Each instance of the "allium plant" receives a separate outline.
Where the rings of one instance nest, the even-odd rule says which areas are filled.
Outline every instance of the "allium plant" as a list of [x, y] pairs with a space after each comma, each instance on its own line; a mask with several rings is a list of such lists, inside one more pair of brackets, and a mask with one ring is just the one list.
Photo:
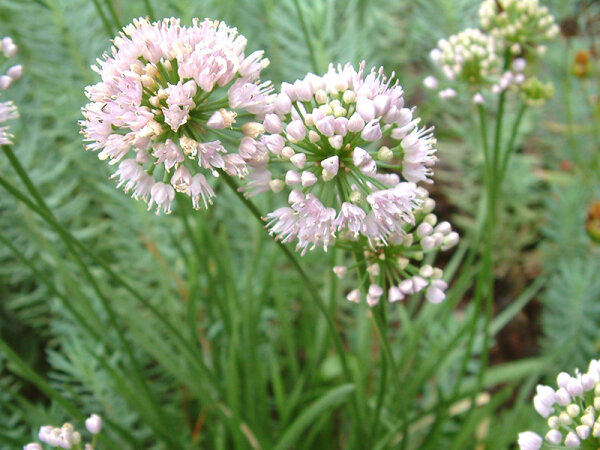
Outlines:
[[558, 35], [558, 27], [546, 7], [540, 7], [537, 0], [525, 1], [507, 1], [486, 0], [481, 4], [480, 15], [482, 30], [470, 28], [438, 42], [438, 47], [432, 50], [430, 56], [435, 65], [439, 67], [447, 82], [439, 83], [435, 77], [429, 76], [424, 81], [425, 86], [430, 89], [440, 88], [439, 95], [442, 99], [452, 98], [465, 87], [474, 104], [483, 104], [487, 98], [498, 95], [509, 90], [518, 92], [528, 105], [539, 106], [553, 95], [552, 87], [537, 80], [530, 69], [531, 63], [545, 52], [545, 46], [540, 44], [551, 40]]
[[593, 360], [589, 364], [587, 372], [581, 373], [578, 369], [573, 376], [565, 372], [559, 373], [557, 377], [557, 387], [542, 385], [537, 385], [537, 392], [533, 400], [533, 404], [536, 410], [543, 418], [547, 419], [549, 430], [545, 433], [544, 438], [532, 431], [520, 433], [518, 441], [521, 450], [537, 450], [543, 448], [600, 448], [600, 362]]
[[[17, 54], [18, 48], [10, 37], [4, 37], [0, 42], [0, 65], [3, 67], [9, 65], [7, 61]], [[0, 76], [0, 90], [5, 91], [11, 86], [13, 82], [20, 78], [22, 73], [22, 65], [10, 65], [4, 74]], [[0, 125], [7, 121], [18, 117], [18, 110], [11, 100], [6, 102], [0, 102]], [[9, 127], [3, 125], [0, 129], [0, 145], [6, 145], [11, 144], [12, 137], [9, 132]]]
[[212, 203], [214, 192], [206, 178], [207, 173], [218, 176], [219, 170], [242, 178], [247, 171], [246, 163], [239, 153], [228, 153], [223, 144], [240, 113], [251, 113], [260, 117], [272, 110], [270, 82], [259, 82], [260, 71], [268, 64], [261, 50], [245, 56], [246, 39], [224, 23], [207, 19], [203, 21], [194, 20], [192, 26], [181, 26], [179, 19], [173, 18], [151, 23], [146, 19], [136, 19], [116, 37], [110, 54], [105, 54], [94, 69], [103, 80], [85, 89], [90, 103], [83, 108], [84, 120], [80, 123], [89, 150], [99, 151], [99, 158], [118, 166], [113, 176], [126, 192], [132, 191], [134, 197], [148, 202], [149, 208], [156, 206], [157, 211], [170, 212], [176, 190], [189, 196], [195, 208]]
[[[419, 269], [411, 264], [409, 257], [421, 259], [424, 251], [450, 247], [456, 243], [458, 236], [447, 223], [434, 231], [435, 220], [424, 207], [427, 199], [427, 191], [416, 186], [418, 182], [431, 183], [432, 167], [435, 163], [435, 142], [431, 128], [421, 128], [413, 109], [405, 107], [402, 89], [394, 78], [385, 78], [382, 68], [365, 73], [363, 62], [357, 70], [350, 64], [329, 67], [328, 72], [321, 77], [311, 73], [293, 83], [283, 83], [274, 103], [274, 112], [266, 115], [263, 124], [265, 132], [257, 138], [245, 137], [239, 149], [247, 159], [252, 154], [255, 159], [247, 190], [250, 195], [271, 190], [277, 192], [289, 187], [288, 206], [283, 206], [266, 215], [270, 232], [283, 242], [297, 242], [297, 249], [303, 254], [310, 248], [321, 247], [325, 250], [334, 242], [361, 252], [373, 270], [367, 300], [371, 307], [377, 303], [387, 282], [397, 285], [388, 298], [395, 301], [429, 286], [443, 290], [446, 284], [439, 280], [441, 271], [425, 270], [425, 278], [419, 276]], [[350, 301], [359, 301], [360, 295], [356, 289], [347, 296]], [[382, 271], [371, 260], [386, 261]], [[432, 294], [431, 298], [442, 301], [443, 296]]]
[[509, 49], [512, 54], [519, 55], [526, 51], [532, 51], [542, 54], [546, 51], [542, 44], [556, 37], [559, 32], [559, 28], [547, 7], [539, 5], [538, 0], [484, 0], [480, 7], [479, 14], [482, 28], [490, 33], [497, 41], [500, 49]]
[[[97, 436], [100, 432], [102, 428], [102, 419], [98, 414], [93, 414], [85, 420], [85, 426], [88, 432], [93, 436], [91, 442], [83, 444], [81, 433], [75, 429], [71, 423], [65, 423], [60, 427], [55, 427], [51, 425], [46, 425], [39, 428], [38, 439], [43, 443], [55, 448], [72, 449], [78, 449], [93, 450], [96, 444]], [[43, 450], [42, 445], [34, 442], [24, 446], [22, 450]]]

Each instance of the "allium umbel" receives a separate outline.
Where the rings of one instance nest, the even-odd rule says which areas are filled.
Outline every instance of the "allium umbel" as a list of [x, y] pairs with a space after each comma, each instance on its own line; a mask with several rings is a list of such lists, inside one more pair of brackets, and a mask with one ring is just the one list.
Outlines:
[[[41, 442], [50, 446], [66, 449], [77, 448], [81, 448], [82, 441], [82, 437], [81, 433], [77, 431], [71, 423], [65, 423], [60, 427], [55, 427], [51, 425], [47, 425], [40, 427], [38, 434], [38, 438]], [[102, 425], [102, 420], [100, 416], [96, 414], [92, 414], [85, 422], [87, 430], [93, 435], [97, 434], [101, 431]], [[30, 443], [22, 447], [26, 450], [41, 450], [42, 446], [38, 443]], [[91, 443], [85, 443], [85, 449], [93, 450], [95, 440], [95, 436]]]
[[90, 103], [83, 108], [82, 130], [89, 150], [99, 151], [99, 158], [119, 165], [114, 176], [126, 192], [132, 191], [134, 197], [148, 202], [149, 206], [168, 213], [177, 191], [188, 195], [196, 208], [210, 204], [214, 194], [205, 177], [208, 172], [218, 177], [219, 170], [242, 178], [248, 172], [243, 156], [228, 153], [220, 141], [230, 132], [240, 110], [262, 117], [272, 110], [271, 85], [258, 80], [261, 71], [268, 63], [261, 51], [245, 56], [246, 39], [224, 23], [207, 19], [202, 22], [195, 19], [190, 27], [182, 26], [177, 18], [151, 23], [146, 19], [136, 19], [116, 37], [110, 54], [104, 54], [94, 70], [100, 74], [102, 81], [85, 89]]
[[519, 54], [525, 50], [535, 50], [539, 53], [543, 53], [545, 47], [538, 45], [552, 39], [558, 35], [559, 29], [547, 7], [539, 5], [538, 0], [484, 0], [480, 7], [479, 14], [482, 28], [490, 33], [495, 38], [502, 49], [508, 49], [514, 54]]
[[499, 69], [500, 61], [496, 53], [496, 40], [476, 29], [467, 29], [446, 39], [441, 39], [438, 43], [438, 48], [432, 50], [431, 55], [433, 62], [441, 68], [444, 74], [449, 80], [462, 79], [473, 85], [482, 85], [490, 83], [488, 76]]
[[251, 193], [282, 189], [287, 184], [292, 190], [288, 200], [290, 207], [283, 207], [267, 215], [270, 231], [286, 242], [296, 240], [299, 251], [321, 245], [324, 249], [340, 233], [345, 231], [356, 238], [360, 235], [372, 242], [385, 241], [393, 234], [401, 232], [404, 224], [414, 222], [413, 212], [419, 205], [416, 182], [430, 182], [431, 168], [435, 162], [435, 142], [431, 129], [418, 128], [419, 119], [413, 116], [414, 110], [405, 107], [402, 88], [385, 77], [381, 69], [365, 74], [363, 63], [358, 70], [349, 64], [336, 67], [332, 65], [324, 76], [310, 74], [292, 84], [284, 83], [274, 105], [274, 113], [266, 115], [263, 125], [265, 133], [254, 139], [246, 138], [247, 152], [255, 156], [253, 183], [247, 190]]
[[519, 445], [522, 450], [539, 450], [545, 442], [554, 446], [563, 445], [569, 448], [600, 448], [600, 362], [593, 360], [589, 363], [588, 372], [582, 373], [576, 369], [574, 377], [562, 371], [557, 377], [557, 388], [538, 384], [536, 394], [533, 400], [534, 407], [539, 414], [547, 420], [549, 430], [543, 439], [535, 433], [530, 431], [519, 434]]

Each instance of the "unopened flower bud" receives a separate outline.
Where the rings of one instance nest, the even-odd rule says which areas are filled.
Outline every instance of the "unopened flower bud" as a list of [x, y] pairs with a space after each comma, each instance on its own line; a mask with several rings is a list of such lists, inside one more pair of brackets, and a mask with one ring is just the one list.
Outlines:
[[347, 267], [345, 266], [334, 266], [333, 269], [333, 271], [338, 278], [344, 278], [347, 272]]
[[554, 429], [553, 429], [548, 431], [548, 432], [545, 436], [546, 441], [547, 441], [552, 444], [556, 445], [560, 444], [560, 443], [562, 439], [562, 435], [558, 430]]
[[96, 414], [92, 414], [85, 422], [86, 429], [91, 433], [93, 434], [97, 434], [101, 432], [102, 426], [102, 420], [100, 416]]
[[361, 298], [360, 293], [360, 292], [358, 289], [354, 289], [348, 293], [346, 298], [350, 301], [354, 303], [359, 303]]
[[269, 182], [269, 186], [272, 192], [277, 193], [282, 191], [285, 186], [285, 184], [283, 180], [278, 179], [274, 179]]
[[570, 447], [578, 447], [582, 444], [579, 438], [576, 433], [570, 432], [566, 435], [565, 442], [565, 446]]
[[573, 418], [577, 417], [580, 414], [581, 410], [579, 406], [575, 404], [571, 404], [566, 407], [566, 411], [569, 416]]
[[243, 124], [241, 128], [242, 132], [244, 135], [252, 138], [256, 138], [257, 137], [265, 131], [263, 125], [257, 122], [248, 122], [244, 124]]
[[382, 161], [391, 161], [393, 158], [393, 152], [386, 146], [382, 146], [379, 150], [377, 154], [378, 159]]
[[292, 186], [300, 183], [301, 181], [301, 177], [299, 173], [293, 170], [288, 170], [285, 176], [285, 184]]

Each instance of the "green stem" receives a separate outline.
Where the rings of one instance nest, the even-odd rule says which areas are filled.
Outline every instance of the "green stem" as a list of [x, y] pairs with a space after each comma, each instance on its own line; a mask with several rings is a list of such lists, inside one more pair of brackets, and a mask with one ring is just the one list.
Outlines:
[[121, 28], [120, 25], [120, 21], [116, 12], [116, 10], [113, 3], [113, 0], [104, 0], [107, 6], [110, 15], [116, 30], [118, 30]]
[[70, 233], [59, 223], [51, 212], [10, 148], [4, 145], [2, 148], [19, 176], [32, 196], [36, 199], [37, 205], [16, 189], [2, 177], [0, 177], [0, 185], [20, 201], [25, 204], [56, 230], [63, 241], [68, 242], [85, 254], [102, 268], [105, 272], [151, 312], [154, 317], [182, 344], [182, 348], [187, 351], [203, 372], [216, 390], [222, 394], [222, 388], [215, 376], [206, 365], [199, 351], [186, 340], [178, 329], [150, 302], [136, 290], [99, 257]]
[[114, 32], [99, 2], [99, 0], [93, 0], [93, 2], [102, 22], [106, 33], [109, 39], [112, 39], [114, 36]]
[[[333, 338], [333, 342], [340, 359], [345, 379], [348, 383], [352, 383], [352, 376], [347, 361], [345, 349], [333, 317], [314, 284], [302, 267], [295, 256], [285, 244], [278, 240], [274, 240], [276, 244], [286, 257], [300, 276], [315, 304], [325, 318]], [[254, 203], [247, 199], [238, 189], [237, 183], [231, 176], [220, 170], [220, 176], [243, 204], [260, 223], [264, 225], [264, 221], [260, 212]], [[353, 396], [352, 409], [357, 429], [362, 430], [358, 421], [359, 415], [359, 411], [355, 396]]]
[[306, 22], [301, 8], [298, 0], [293, 0], [294, 4], [298, 17], [304, 37], [308, 49], [310, 60], [311, 60], [312, 70], [316, 73], [320, 73], [315, 53], [312, 42]]
[[144, 2], [150, 21], [154, 21], [155, 20], [155, 16], [154, 11], [150, 2], [150, 0], [144, 0]]
[[496, 189], [499, 189], [501, 183], [504, 178], [509, 161], [511, 156], [515, 149], [515, 143], [519, 128], [522, 121], [523, 116], [527, 108], [527, 105], [524, 101], [520, 106], [518, 111], [517, 116], [513, 125], [510, 138], [504, 154], [502, 158], [502, 163], [500, 167], [500, 171], [497, 180], [496, 179], [497, 184]]

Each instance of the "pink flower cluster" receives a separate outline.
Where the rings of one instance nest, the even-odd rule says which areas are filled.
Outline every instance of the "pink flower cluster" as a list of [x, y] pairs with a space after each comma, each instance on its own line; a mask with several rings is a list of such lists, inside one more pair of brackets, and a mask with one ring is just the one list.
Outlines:
[[[430, 129], [418, 129], [419, 119], [413, 117], [413, 110], [405, 107], [402, 88], [385, 77], [381, 68], [365, 74], [363, 62], [357, 71], [352, 65], [330, 67], [325, 76], [310, 74], [292, 84], [284, 83], [274, 103], [274, 111], [266, 115], [263, 124], [265, 132], [255, 138], [246, 137], [239, 151], [254, 155], [253, 172], [247, 190], [253, 194], [269, 190], [280, 191], [287, 185], [293, 190], [289, 198], [290, 207], [280, 208], [267, 216], [271, 232], [286, 241], [298, 239], [298, 247], [304, 251], [309, 245], [326, 247], [339, 232], [350, 231], [356, 238], [359, 234], [367, 237], [371, 242], [384, 241], [392, 234], [401, 232], [404, 224], [413, 222], [413, 210], [418, 206], [416, 182], [430, 182], [431, 168], [435, 162], [435, 142]], [[394, 172], [402, 173], [404, 181]], [[274, 172], [283, 166], [284, 171]], [[284, 164], [268, 164], [276, 161]]]
[[119, 165], [114, 175], [120, 186], [162, 211], [169, 212], [177, 190], [190, 196], [195, 207], [209, 203], [214, 195], [201, 169], [217, 175], [219, 170], [241, 177], [247, 172], [245, 160], [239, 155], [227, 153], [219, 138], [235, 121], [237, 113], [229, 109], [242, 110], [261, 116], [272, 111], [271, 84], [259, 82], [260, 71], [268, 64], [261, 51], [245, 56], [246, 39], [224, 23], [207, 19], [202, 22], [195, 19], [191, 27], [182, 26], [177, 18], [151, 23], [146, 19], [136, 19], [116, 37], [110, 54], [104, 54], [94, 70], [100, 74], [102, 81], [85, 89], [90, 103], [83, 108], [82, 130], [89, 150], [99, 151], [99, 158]]

